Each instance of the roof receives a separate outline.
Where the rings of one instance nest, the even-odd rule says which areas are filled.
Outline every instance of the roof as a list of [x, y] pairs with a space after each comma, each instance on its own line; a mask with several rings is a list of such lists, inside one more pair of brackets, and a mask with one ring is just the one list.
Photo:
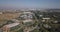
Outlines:
[[51, 19], [49, 18], [42, 18], [45, 19]]
[[22, 12], [25, 14], [34, 14], [31, 12]]
[[23, 21], [24, 23], [27, 22], [32, 22], [32, 20], [28, 19]]
[[8, 28], [13, 27], [19, 25], [19, 23], [14, 23], [6, 25], [6, 27], [10, 27]]
[[32, 13], [30, 12], [23, 12], [26, 13]]

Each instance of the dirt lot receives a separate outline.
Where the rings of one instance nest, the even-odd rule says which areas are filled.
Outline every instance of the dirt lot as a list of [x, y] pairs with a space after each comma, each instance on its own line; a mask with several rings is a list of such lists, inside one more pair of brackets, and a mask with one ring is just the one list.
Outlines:
[[18, 13], [6, 13], [4, 14], [0, 14], [0, 22], [1, 22], [7, 19], [7, 20], [19, 17], [20, 14]]

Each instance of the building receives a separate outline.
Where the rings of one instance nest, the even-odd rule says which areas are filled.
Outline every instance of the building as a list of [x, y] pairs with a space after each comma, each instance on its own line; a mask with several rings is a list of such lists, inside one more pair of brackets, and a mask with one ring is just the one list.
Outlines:
[[47, 20], [51, 18], [44, 18], [42, 19], [47, 19]]
[[23, 12], [25, 13], [21, 14], [20, 18], [25, 19], [33, 19], [33, 13], [29, 12]]
[[26, 19], [28, 20], [23, 20], [24, 25], [29, 26], [35, 23], [34, 22], [34, 21], [30, 19]]
[[51, 26], [47, 24], [42, 25], [46, 28], [51, 28]]
[[39, 15], [41, 17], [44, 15]]
[[3, 26], [3, 32], [10, 32], [11, 28], [19, 25], [19, 23], [14, 23], [10, 24]]

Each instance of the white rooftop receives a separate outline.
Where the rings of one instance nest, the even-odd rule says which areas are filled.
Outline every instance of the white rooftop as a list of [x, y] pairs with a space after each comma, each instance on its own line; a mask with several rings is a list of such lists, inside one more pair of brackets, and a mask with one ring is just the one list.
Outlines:
[[41, 17], [44, 15], [39, 15]]
[[27, 22], [32, 22], [32, 20], [30, 19], [25, 20], [23, 21], [24, 23]]
[[34, 14], [31, 12], [22, 12], [25, 14]]
[[32, 13], [30, 12], [23, 12], [26, 13]]
[[19, 25], [19, 23], [14, 23], [6, 25], [6, 27], [10, 27], [8, 28], [13, 27]]
[[49, 18], [42, 18], [45, 19], [51, 19]]
[[54, 23], [58, 23], [58, 21], [54, 21]]

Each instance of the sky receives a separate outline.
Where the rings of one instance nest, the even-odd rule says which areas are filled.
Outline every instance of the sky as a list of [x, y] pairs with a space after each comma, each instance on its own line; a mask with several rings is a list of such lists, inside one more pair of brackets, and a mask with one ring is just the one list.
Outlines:
[[4, 7], [13, 8], [60, 8], [60, 0], [0, 0], [0, 8], [6, 8]]

